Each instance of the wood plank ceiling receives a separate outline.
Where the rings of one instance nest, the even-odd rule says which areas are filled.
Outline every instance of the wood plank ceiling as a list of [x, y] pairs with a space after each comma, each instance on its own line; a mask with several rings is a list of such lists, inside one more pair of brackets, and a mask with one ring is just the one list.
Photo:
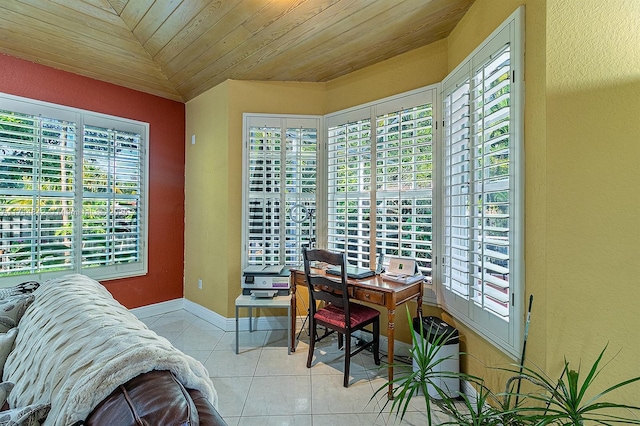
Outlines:
[[228, 79], [248, 80], [325, 82], [446, 37], [475, 0], [0, 0], [0, 52], [67, 71], [179, 101], [187, 101]]

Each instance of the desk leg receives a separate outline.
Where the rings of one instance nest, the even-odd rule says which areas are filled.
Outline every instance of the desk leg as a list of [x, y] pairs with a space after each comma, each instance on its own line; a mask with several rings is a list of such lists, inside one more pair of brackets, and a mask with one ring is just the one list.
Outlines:
[[[292, 323], [290, 320], [289, 323], [287, 327], [288, 329], [288, 342], [291, 342], [292, 332]], [[291, 311], [292, 313], [291, 306], [292, 305], [289, 305], [288, 310], [288, 318], [292, 318]], [[288, 353], [290, 356], [291, 352], [291, 347], [288, 347]]]
[[238, 314], [239, 308], [236, 304], [235, 311], [235, 317], [236, 315], [235, 322], [235, 350], [236, 354], [238, 354], [239, 338], [239, 330], [238, 321], [239, 323]]
[[[388, 328], [387, 332], [388, 342], [388, 378], [389, 382], [393, 381], [393, 365], [394, 361], [395, 323], [395, 309], [388, 309]], [[388, 389], [388, 399], [391, 400], [393, 399], [393, 385], [390, 383]]]
[[290, 308], [289, 306], [290, 312], [290, 322], [289, 326], [290, 332], [289, 338], [290, 352], [295, 352], [296, 347], [295, 342], [297, 311], [296, 299], [295, 284], [293, 284], [292, 294]]

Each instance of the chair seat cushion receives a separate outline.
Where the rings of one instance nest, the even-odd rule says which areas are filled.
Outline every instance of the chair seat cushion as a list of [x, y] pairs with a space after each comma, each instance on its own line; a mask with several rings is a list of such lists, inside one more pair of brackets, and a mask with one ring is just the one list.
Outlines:
[[[314, 316], [315, 319], [340, 328], [346, 328], [345, 318], [345, 314], [342, 308], [330, 304], [316, 312]], [[367, 322], [380, 315], [378, 310], [356, 303], [350, 303], [351, 328], [355, 328], [362, 324]]]

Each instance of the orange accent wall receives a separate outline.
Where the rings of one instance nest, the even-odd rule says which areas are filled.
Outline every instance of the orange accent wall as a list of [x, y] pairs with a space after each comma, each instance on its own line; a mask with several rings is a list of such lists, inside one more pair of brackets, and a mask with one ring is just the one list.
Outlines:
[[148, 245], [149, 255], [148, 274], [145, 276], [102, 282], [117, 300], [128, 308], [133, 308], [183, 297], [184, 243], [185, 109], [184, 104], [111, 84], [95, 80], [5, 55], [0, 55], [0, 92], [136, 120], [149, 123], [149, 238]]

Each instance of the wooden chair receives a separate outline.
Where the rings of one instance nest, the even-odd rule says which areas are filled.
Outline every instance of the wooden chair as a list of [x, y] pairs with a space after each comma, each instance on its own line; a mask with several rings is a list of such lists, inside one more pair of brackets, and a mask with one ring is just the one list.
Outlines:
[[[372, 346], [375, 364], [380, 366], [379, 351], [379, 312], [375, 309], [356, 303], [350, 302], [348, 295], [346, 267], [346, 255], [317, 249], [313, 250], [304, 249], [303, 253], [305, 274], [309, 292], [310, 311], [309, 320], [310, 342], [307, 363], [307, 369], [311, 367], [315, 343], [336, 332], [338, 333], [338, 345], [342, 348], [344, 339], [345, 356], [344, 379], [344, 387], [348, 387], [351, 357], [368, 347]], [[324, 275], [312, 274], [310, 264], [313, 260], [340, 267], [342, 275], [333, 277]], [[360, 330], [372, 332], [363, 328], [372, 324], [373, 340], [351, 351], [351, 336], [354, 331]], [[324, 333], [319, 337], [317, 331], [318, 326], [326, 327]], [[326, 306], [317, 310], [317, 301], [324, 301]]]

